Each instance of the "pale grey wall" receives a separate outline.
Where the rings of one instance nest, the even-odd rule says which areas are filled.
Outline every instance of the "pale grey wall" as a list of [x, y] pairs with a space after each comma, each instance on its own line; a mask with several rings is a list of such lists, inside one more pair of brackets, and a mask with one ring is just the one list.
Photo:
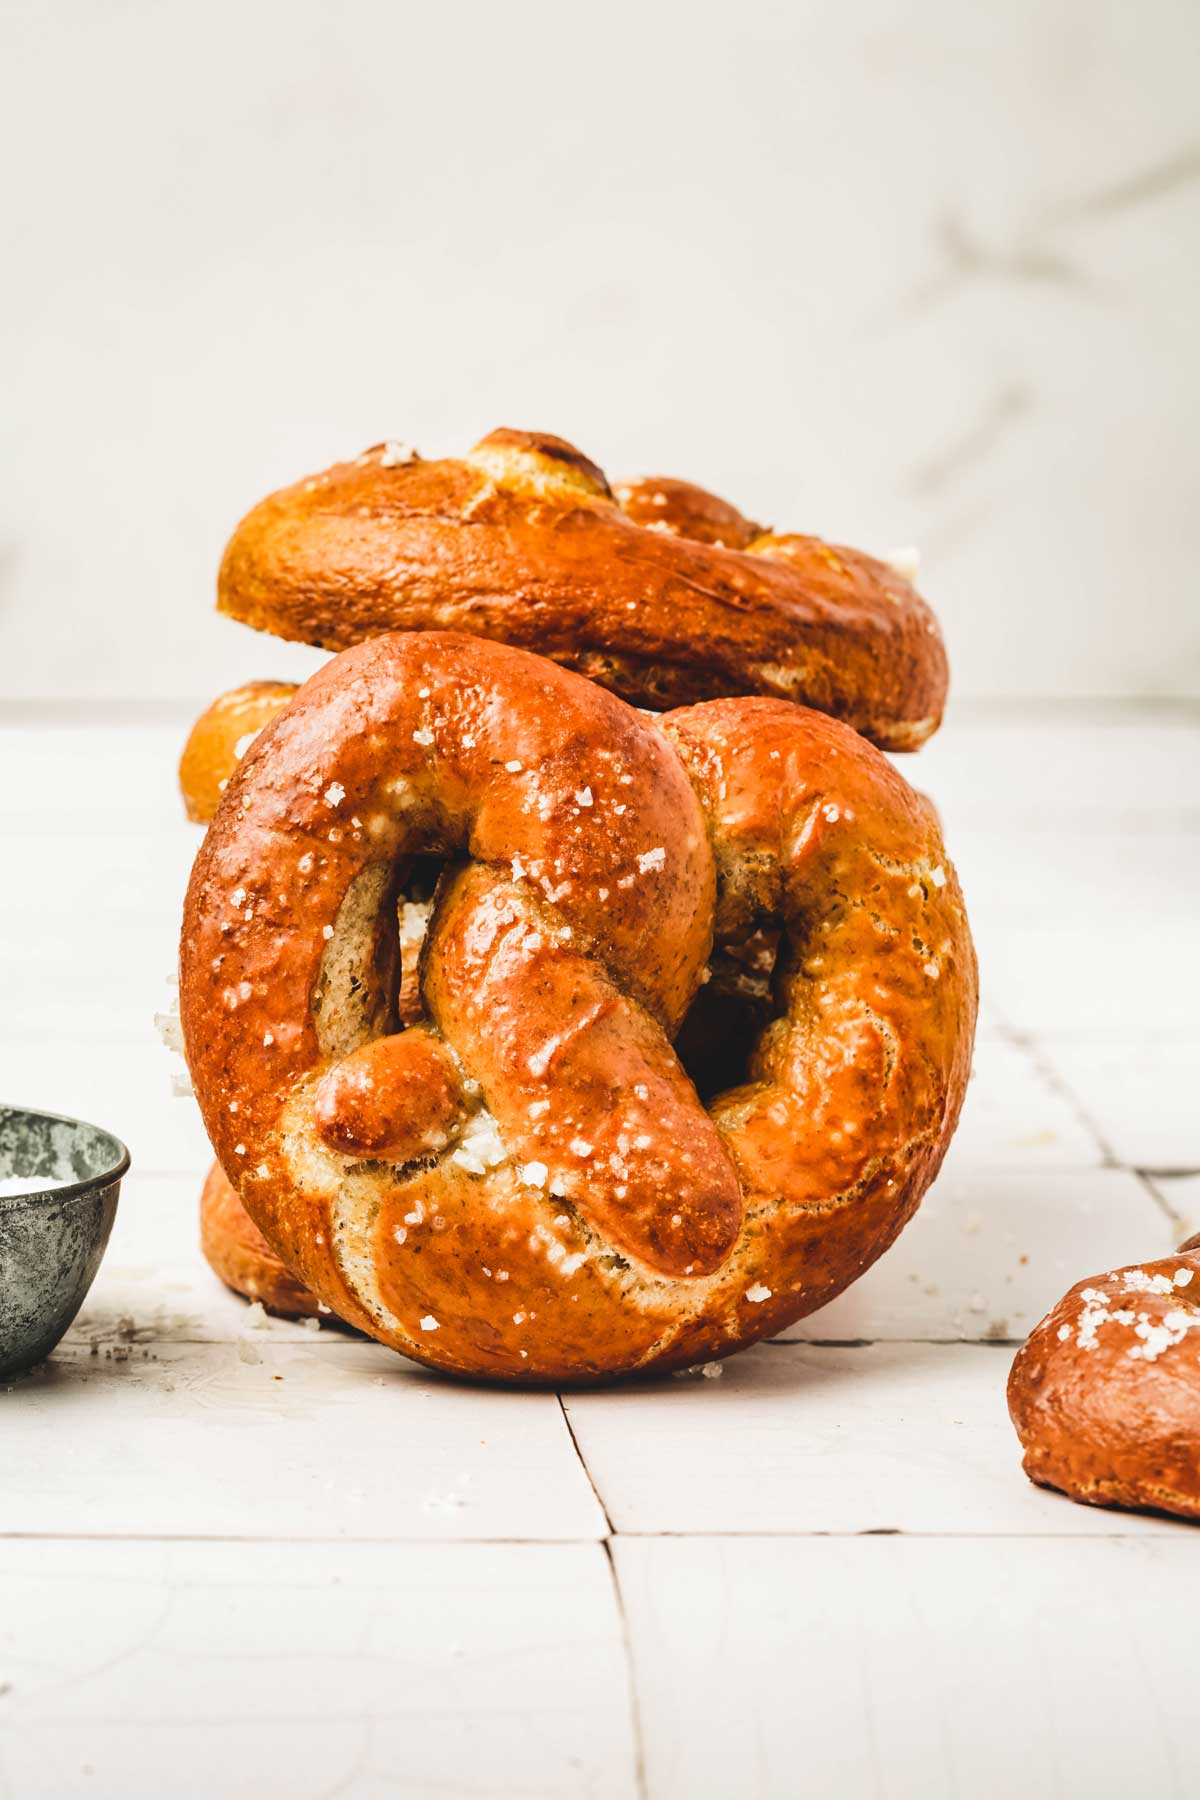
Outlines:
[[730, 1], [596, 6], [225, 0], [183, 6], [135, 0], [8, 1], [0, 114], [8, 239], [0, 304], [5, 373], [0, 526], [0, 694], [203, 695], [236, 679], [296, 667], [296, 655], [211, 616], [212, 578], [224, 535], [266, 488], [390, 434], [443, 453], [504, 422], [568, 434], [613, 472], [674, 471], [714, 484], [760, 517], [879, 548], [916, 541], [949, 636], [959, 694], [1197, 693], [1200, 520], [1196, 453], [1200, 11], [1192, 0], [998, 0]]

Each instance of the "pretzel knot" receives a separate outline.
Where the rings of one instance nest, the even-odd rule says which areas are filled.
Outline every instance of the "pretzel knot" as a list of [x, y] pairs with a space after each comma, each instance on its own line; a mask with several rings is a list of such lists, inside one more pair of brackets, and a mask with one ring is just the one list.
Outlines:
[[[520, 650], [452, 633], [383, 636], [342, 654], [305, 686], [251, 748], [229, 786], [191, 876], [182, 938], [181, 1013], [195, 1089], [219, 1158], [265, 1238], [326, 1305], [389, 1345], [460, 1373], [552, 1380], [697, 1361], [771, 1332], [833, 1297], [890, 1243], [935, 1175], [961, 1106], [975, 1021], [975, 964], [959, 891], [930, 809], [873, 748], [840, 723], [780, 700], [714, 700], [652, 720], [592, 683]], [[441, 865], [415, 982], [411, 964], [413, 896], [433, 860]]]

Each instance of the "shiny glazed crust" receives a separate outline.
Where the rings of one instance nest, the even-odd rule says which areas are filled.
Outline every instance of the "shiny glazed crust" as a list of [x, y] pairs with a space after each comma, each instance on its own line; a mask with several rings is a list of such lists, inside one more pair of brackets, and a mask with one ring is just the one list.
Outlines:
[[1200, 1252], [1186, 1249], [1175, 1256], [1125, 1268], [1079, 1282], [1034, 1330], [1014, 1361], [1008, 1384], [1009, 1411], [1024, 1450], [1024, 1467], [1031, 1480], [1089, 1504], [1173, 1513], [1200, 1520]]
[[201, 1249], [213, 1270], [230, 1289], [251, 1300], [260, 1302], [268, 1312], [282, 1316], [301, 1318], [315, 1316], [321, 1311], [318, 1300], [285, 1266], [247, 1214], [219, 1164], [213, 1163], [203, 1185], [200, 1206]]
[[206, 824], [212, 817], [230, 777], [258, 732], [286, 705], [296, 691], [296, 684], [260, 680], [249, 682], [218, 697], [193, 724], [179, 764], [179, 783], [189, 821]]
[[461, 459], [425, 461], [404, 446], [386, 444], [269, 496], [242, 521], [225, 551], [217, 587], [219, 610], [256, 628], [336, 651], [396, 629], [455, 629], [534, 650], [589, 677], [640, 707], [659, 709], [741, 693], [779, 696], [828, 712], [889, 750], [914, 750], [938, 727], [947, 693], [947, 662], [936, 618], [906, 579], [886, 562], [811, 537], [765, 531], [715, 496], [687, 483], [658, 477], [610, 488], [602, 472], [570, 444], [544, 434], [499, 430]]
[[[266, 1239], [326, 1305], [384, 1342], [439, 1368], [499, 1379], [570, 1381], [710, 1359], [777, 1330], [835, 1296], [891, 1243], [937, 1172], [961, 1105], [974, 1031], [977, 973], [960, 893], [930, 808], [869, 744], [828, 717], [768, 698], [715, 701], [650, 721], [598, 686], [523, 652], [475, 638], [426, 632], [379, 638], [343, 654], [311, 680], [253, 746], [230, 784], [192, 873], [181, 945], [181, 1016], [195, 1089], [213, 1145]], [[419, 967], [425, 1018], [397, 1034], [395, 908], [412, 856], [447, 857]], [[671, 1045], [689, 1038], [741, 1052], [706, 1075], [704, 1104]], [[399, 1164], [374, 1148], [401, 1139], [410, 1147]]]

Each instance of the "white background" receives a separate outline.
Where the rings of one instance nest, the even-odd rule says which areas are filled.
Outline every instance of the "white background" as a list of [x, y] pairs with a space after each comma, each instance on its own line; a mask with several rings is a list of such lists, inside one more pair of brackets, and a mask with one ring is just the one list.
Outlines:
[[266, 490], [388, 435], [451, 453], [499, 423], [569, 435], [613, 474], [672, 471], [715, 485], [760, 519], [882, 549], [914, 541], [925, 551], [925, 587], [944, 619], [959, 696], [1195, 695], [1200, 685], [1194, 578], [1200, 552], [1196, 479], [1199, 17], [1193, 0], [1002, 0], [976, 7], [954, 0], [583, 6], [211, 1], [196, 5], [6, 0], [0, 138], [8, 195], [0, 310], [6, 398], [0, 459], [0, 697], [201, 698], [236, 680], [306, 667], [304, 653], [250, 636], [211, 613], [216, 560], [235, 519]]

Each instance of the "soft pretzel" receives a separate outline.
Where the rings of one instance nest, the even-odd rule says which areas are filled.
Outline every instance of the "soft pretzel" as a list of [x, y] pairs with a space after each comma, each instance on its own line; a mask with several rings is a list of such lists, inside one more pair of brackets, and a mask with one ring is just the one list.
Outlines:
[[[936, 1173], [961, 1106], [975, 1021], [975, 965], [960, 894], [929, 809], [875, 750], [835, 720], [766, 698], [712, 702], [652, 721], [595, 685], [522, 651], [449, 633], [387, 636], [344, 653], [313, 678], [254, 744], [230, 784], [192, 872], [181, 949], [181, 1014], [193, 1082], [213, 1145], [266, 1239], [324, 1304], [381, 1340], [427, 1363], [468, 1374], [552, 1381], [700, 1361], [772, 1332], [830, 1299], [889, 1245]], [[703, 1101], [670, 1044], [710, 969], [711, 1007], [757, 1005], [759, 1025], [715, 1076], [738, 1084]], [[425, 1020], [396, 1032], [396, 897], [421, 855], [446, 859], [420, 964]], [[749, 959], [770, 963], [770, 999], [738, 987]]]
[[200, 1208], [201, 1248], [211, 1268], [230, 1289], [251, 1300], [260, 1302], [269, 1313], [300, 1318], [315, 1316], [321, 1311], [320, 1302], [285, 1265], [249, 1217], [219, 1164], [213, 1163], [203, 1185]]
[[249, 682], [220, 696], [201, 714], [191, 729], [179, 764], [179, 781], [187, 816], [194, 823], [207, 823], [214, 814], [227, 782], [256, 735], [294, 695], [297, 684], [261, 680]]
[[661, 709], [714, 697], [763, 693], [801, 702], [844, 720], [886, 749], [914, 750], [940, 723], [948, 682], [944, 648], [934, 615], [897, 568], [854, 550], [764, 530], [719, 498], [687, 483], [657, 477], [611, 489], [602, 471], [563, 439], [499, 429], [461, 459], [423, 460], [405, 446], [386, 444], [269, 496], [241, 522], [226, 550], [219, 577], [218, 608], [255, 627], [336, 651], [399, 629], [454, 628], [533, 650], [577, 670], [641, 707]]
[[1193, 1242], [1176, 1256], [1124, 1268], [1077, 1283], [1035, 1329], [1014, 1360], [1008, 1384], [1009, 1411], [1024, 1450], [1024, 1469], [1034, 1483], [1060, 1490], [1075, 1500], [1095, 1505], [1160, 1510], [1200, 1520], [1200, 1253]]

